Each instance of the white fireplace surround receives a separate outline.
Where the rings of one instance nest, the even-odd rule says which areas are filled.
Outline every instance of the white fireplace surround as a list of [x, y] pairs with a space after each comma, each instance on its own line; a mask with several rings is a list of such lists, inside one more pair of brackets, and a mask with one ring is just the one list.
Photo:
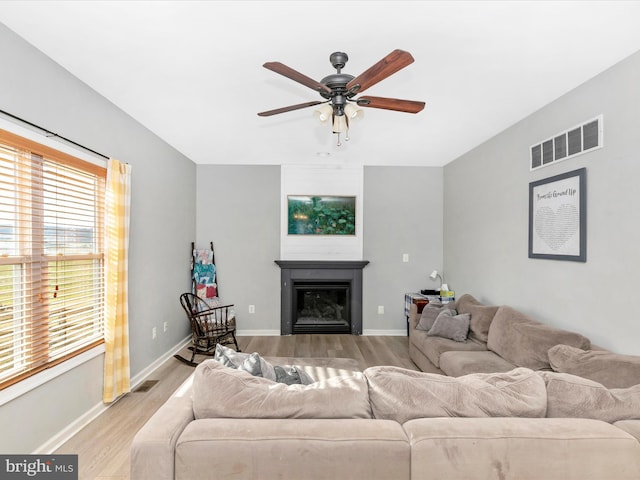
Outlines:
[[[363, 198], [364, 182], [362, 166], [329, 165], [314, 165], [310, 166], [292, 165], [282, 165], [281, 170], [281, 260], [361, 260], [363, 256]], [[355, 236], [335, 235], [289, 235], [287, 231], [287, 199], [288, 195], [323, 195], [356, 196], [356, 232]]]

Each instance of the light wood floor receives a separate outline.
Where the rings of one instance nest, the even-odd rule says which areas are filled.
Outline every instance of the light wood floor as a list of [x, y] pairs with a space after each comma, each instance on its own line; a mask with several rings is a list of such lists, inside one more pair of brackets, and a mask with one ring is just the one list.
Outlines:
[[[131, 442], [136, 433], [153, 414], [193, 371], [192, 367], [172, 358], [164, 364], [150, 376], [148, 380], [159, 380], [148, 392], [133, 392], [126, 395], [57, 450], [57, 454], [79, 454], [79, 480], [128, 480], [130, 465], [129, 451]], [[264, 337], [238, 337], [239, 345], [242, 352], [257, 352], [263, 356], [353, 358], [358, 360], [361, 369], [378, 365], [391, 365], [418, 370], [409, 357], [407, 337], [333, 335], [311, 335]]]

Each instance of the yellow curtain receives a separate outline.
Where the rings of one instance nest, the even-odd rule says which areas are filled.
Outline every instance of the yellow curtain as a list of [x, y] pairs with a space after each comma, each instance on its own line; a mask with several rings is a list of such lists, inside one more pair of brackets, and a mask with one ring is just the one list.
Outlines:
[[128, 254], [130, 211], [131, 166], [109, 158], [107, 174], [105, 237], [105, 287], [106, 291], [105, 312], [105, 353], [103, 401], [108, 404], [121, 395], [130, 391], [129, 337], [128, 318]]

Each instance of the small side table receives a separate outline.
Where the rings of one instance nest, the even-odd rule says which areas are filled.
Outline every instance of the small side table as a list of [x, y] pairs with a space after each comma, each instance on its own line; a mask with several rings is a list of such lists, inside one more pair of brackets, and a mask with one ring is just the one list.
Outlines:
[[406, 293], [405, 296], [404, 314], [406, 318], [407, 324], [407, 337], [409, 334], [409, 321], [410, 309], [412, 304], [416, 304], [418, 313], [422, 313], [423, 308], [429, 303], [429, 298], [426, 296], [419, 293]]

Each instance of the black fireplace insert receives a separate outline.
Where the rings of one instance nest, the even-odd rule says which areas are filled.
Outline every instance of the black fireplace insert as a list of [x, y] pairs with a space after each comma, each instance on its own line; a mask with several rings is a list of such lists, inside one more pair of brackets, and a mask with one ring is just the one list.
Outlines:
[[350, 333], [351, 329], [350, 314], [350, 282], [294, 282], [293, 309], [293, 333]]
[[281, 335], [309, 333], [350, 333], [356, 335], [362, 335], [362, 270], [370, 262], [366, 261], [310, 261], [276, 260], [281, 269]]

